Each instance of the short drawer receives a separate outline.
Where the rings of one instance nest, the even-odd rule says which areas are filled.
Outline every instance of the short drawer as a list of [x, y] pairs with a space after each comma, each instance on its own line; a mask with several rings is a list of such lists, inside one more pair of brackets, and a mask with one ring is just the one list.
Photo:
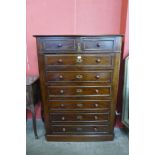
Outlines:
[[53, 67], [57, 66], [61, 66], [68, 65], [66, 66], [70, 67], [70, 65], [79, 66], [83, 65], [87, 65], [94, 66], [92, 65], [99, 66], [112, 67], [114, 63], [114, 55], [112, 54], [65, 54], [67, 55], [63, 54], [57, 54], [53, 55], [47, 54], [45, 56], [45, 65], [48, 66], [52, 66], [53, 64]]
[[82, 96], [86, 95], [95, 96], [110, 96], [111, 94], [111, 86], [48, 86], [48, 95], [51, 96]]
[[72, 38], [64, 38], [66, 39], [60, 38], [52, 38], [48, 37], [50, 38], [44, 38], [40, 39], [38, 43], [38, 47], [40, 47], [40, 50], [44, 51], [46, 54], [46, 52], [55, 53], [55, 51], [58, 51], [71, 50], [71, 51], [74, 50], [72, 51], [76, 50], [76, 39]]
[[77, 72], [73, 71], [58, 71], [60, 72], [54, 71], [47, 71], [46, 74], [46, 81], [51, 82], [74, 82], [72, 81], [77, 82], [83, 81], [88, 82], [111, 82], [112, 80], [112, 71], [75, 71]]
[[97, 101], [93, 100], [95, 101], [89, 100], [91, 101], [87, 100], [89, 101], [82, 100], [80, 101], [76, 100], [78, 101], [65, 101], [67, 100], [61, 101], [51, 101], [53, 100], [49, 101], [48, 100], [49, 110], [59, 110], [63, 111], [68, 110], [81, 110], [79, 111], [84, 110], [96, 110], [109, 111], [111, 106], [111, 101], [109, 100], [103, 100]]
[[109, 120], [109, 112], [105, 113], [77, 113], [79, 114], [73, 113], [52, 113], [48, 114], [50, 115], [50, 121], [54, 123], [55, 122], [108, 122]]
[[50, 128], [50, 129], [53, 134], [60, 133], [64, 134], [71, 133], [79, 134], [84, 133], [86, 134], [87, 132], [87, 134], [92, 133], [96, 133], [109, 132], [109, 126], [107, 125], [88, 125], [90, 126], [86, 125], [88, 126], [80, 125], [52, 125]]
[[114, 49], [115, 39], [113, 38], [83, 38], [82, 41], [82, 48], [85, 52], [85, 50], [88, 51], [113, 51]]

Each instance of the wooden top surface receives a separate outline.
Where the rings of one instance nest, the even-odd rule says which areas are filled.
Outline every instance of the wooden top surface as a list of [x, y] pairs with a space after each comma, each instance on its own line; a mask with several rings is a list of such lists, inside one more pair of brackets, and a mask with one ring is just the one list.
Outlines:
[[109, 37], [107, 36], [112, 37], [122, 37], [125, 35], [121, 34], [104, 34], [96, 35], [98, 34], [94, 35], [71, 35], [67, 34], [69, 35], [65, 34], [63, 35], [33, 35], [33, 37], [102, 37], [106, 36]]

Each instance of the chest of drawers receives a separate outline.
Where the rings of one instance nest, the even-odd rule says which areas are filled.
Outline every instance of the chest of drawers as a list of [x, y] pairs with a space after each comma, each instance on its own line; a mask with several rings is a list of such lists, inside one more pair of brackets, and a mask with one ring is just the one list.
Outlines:
[[114, 136], [114, 128], [115, 108], [117, 96], [121, 50], [122, 44], [122, 36], [118, 35], [81, 36], [40, 36], [36, 36], [38, 56], [39, 71], [43, 106], [46, 134], [46, 139], [50, 141], [97, 141], [112, 140]]

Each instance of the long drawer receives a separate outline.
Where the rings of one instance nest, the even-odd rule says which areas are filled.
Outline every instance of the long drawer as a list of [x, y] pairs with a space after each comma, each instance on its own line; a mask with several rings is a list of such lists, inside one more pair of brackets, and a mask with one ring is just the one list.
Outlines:
[[111, 96], [111, 86], [47, 86], [48, 94], [49, 98], [51, 96], [59, 96], [63, 97], [68, 96], [90, 96], [88, 95], [93, 96]]
[[112, 67], [114, 62], [113, 63], [114, 59], [114, 54], [58, 54], [52, 55], [46, 54], [45, 57], [45, 65], [59, 65], [57, 66], [68, 65], [96, 65], [100, 66], [99, 65], [110, 67]]
[[105, 71], [107, 70], [103, 71], [47, 71], [46, 74], [46, 81], [51, 82], [82, 82], [80, 81], [89, 82], [111, 82], [112, 80], [112, 71], [110, 70]]
[[59, 101], [55, 100], [57, 101], [50, 100], [48, 103], [49, 111], [58, 111], [56, 110], [64, 111], [69, 110], [76, 111], [81, 110], [79, 111], [83, 110], [81, 111], [90, 110], [88, 111], [95, 110], [109, 111], [111, 106], [111, 100], [96, 100], [92, 101], [94, 100], [87, 101], [81, 100], [82, 101], [78, 100], [77, 101], [73, 100], [75, 101], [68, 100], [70, 101], [62, 100], [64, 101]]
[[109, 112], [105, 112], [107, 113], [77, 113], [79, 114], [73, 113], [49, 113], [49, 117], [51, 118], [49, 118], [51, 122], [58, 122], [56, 123], [60, 122], [58, 123], [67, 122], [108, 122], [109, 120]]
[[91, 134], [98, 133], [109, 132], [109, 126], [107, 125], [88, 125], [90, 126], [86, 125], [53, 125], [50, 127], [51, 133], [52, 134], [67, 134], [71, 133], [76, 134], [82, 134], [82, 133], [86, 134], [90, 134], [93, 133]]

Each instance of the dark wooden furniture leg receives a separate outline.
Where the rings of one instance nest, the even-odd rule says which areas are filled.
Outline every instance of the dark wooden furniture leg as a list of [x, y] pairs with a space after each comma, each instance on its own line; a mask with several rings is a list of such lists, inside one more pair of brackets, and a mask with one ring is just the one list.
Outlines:
[[[35, 133], [35, 138], [38, 139], [37, 131], [36, 126], [36, 122], [35, 109], [34, 104], [32, 104], [31, 110], [32, 114], [33, 125], [34, 135]], [[33, 91], [32, 87], [29, 88], [31, 89], [30, 92], [31, 90], [30, 97], [31, 103], [35, 103], [34, 102], [33, 97]]]

